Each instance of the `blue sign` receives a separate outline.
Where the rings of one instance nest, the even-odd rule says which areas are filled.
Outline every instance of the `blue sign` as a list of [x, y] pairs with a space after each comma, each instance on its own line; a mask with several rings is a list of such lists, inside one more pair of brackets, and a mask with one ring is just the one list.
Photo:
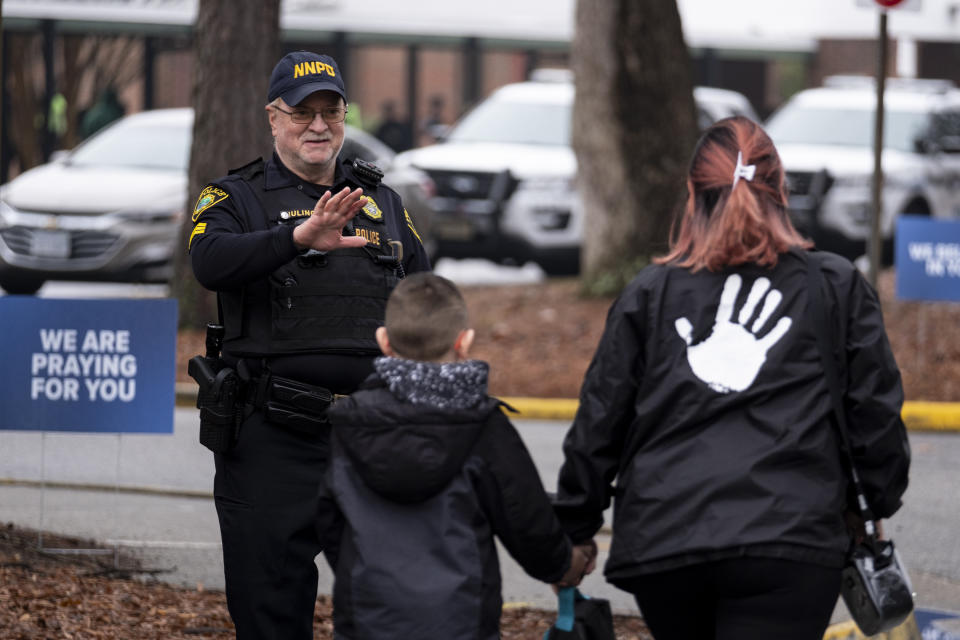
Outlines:
[[955, 624], [960, 617], [957, 613], [930, 609], [918, 609], [914, 613], [919, 633], [924, 640], [960, 640], [960, 628]]
[[896, 295], [898, 299], [921, 300], [960, 301], [960, 221], [950, 220], [933, 220], [928, 217], [903, 215], [898, 218], [896, 233], [895, 262], [896, 268]]
[[177, 305], [174, 299], [76, 300], [5, 296], [0, 299], [0, 340], [3, 356], [0, 390], [0, 429], [101, 432], [172, 433], [175, 384]]

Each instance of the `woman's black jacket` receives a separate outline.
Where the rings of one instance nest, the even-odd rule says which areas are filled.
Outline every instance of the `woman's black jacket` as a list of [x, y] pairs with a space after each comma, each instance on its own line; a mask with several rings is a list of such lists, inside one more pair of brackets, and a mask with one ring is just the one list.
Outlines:
[[[611, 581], [707, 560], [742, 555], [774, 556], [838, 567], [850, 541], [841, 516], [848, 505], [848, 484], [831, 415], [832, 408], [815, 333], [828, 331], [845, 389], [845, 407], [855, 460], [875, 516], [885, 518], [897, 511], [908, 482], [909, 447], [900, 413], [903, 400], [901, 378], [887, 339], [877, 296], [849, 261], [830, 253], [790, 251], [771, 269], [746, 264], [715, 273], [665, 266], [648, 266], [629, 284], [610, 309], [605, 330], [582, 387], [579, 410], [564, 443], [565, 461], [559, 475], [556, 511], [574, 543], [590, 539], [602, 525], [602, 512], [614, 498], [613, 538], [605, 572]], [[822, 262], [825, 305], [831, 318], [830, 327], [810, 319], [806, 257]]]

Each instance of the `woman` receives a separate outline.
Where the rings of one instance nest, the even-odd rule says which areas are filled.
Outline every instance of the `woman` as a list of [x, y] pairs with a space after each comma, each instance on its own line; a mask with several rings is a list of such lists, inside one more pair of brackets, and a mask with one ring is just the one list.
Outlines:
[[[874, 515], [885, 519], [897, 510], [908, 480], [909, 448], [900, 414], [903, 397], [899, 372], [887, 339], [877, 296], [849, 261], [832, 254], [806, 251], [812, 246], [793, 227], [787, 214], [783, 167], [769, 136], [751, 120], [739, 117], [719, 121], [706, 131], [694, 151], [688, 177], [689, 198], [676, 226], [670, 252], [637, 274], [610, 309], [605, 330], [580, 392], [580, 409], [564, 443], [565, 461], [558, 480], [557, 512], [571, 539], [589, 548], [611, 497], [615, 497], [613, 536], [605, 574], [610, 582], [632, 593], [656, 639], [767, 638], [820, 640], [840, 592], [840, 569], [851, 538], [844, 521], [848, 488], [815, 332], [826, 329], [834, 342], [856, 462]], [[824, 297], [832, 322], [828, 328], [808, 317], [807, 262], [811, 258], [819, 261], [825, 278]]]

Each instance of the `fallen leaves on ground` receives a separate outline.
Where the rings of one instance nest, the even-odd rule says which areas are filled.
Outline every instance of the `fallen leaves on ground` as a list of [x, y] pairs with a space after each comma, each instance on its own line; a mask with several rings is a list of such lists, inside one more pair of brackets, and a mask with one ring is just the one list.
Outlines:
[[[178, 588], [160, 582], [130, 557], [75, 555], [46, 552], [40, 549], [38, 532], [6, 524], [0, 528], [0, 636], [5, 640], [228, 640], [235, 636], [222, 591]], [[539, 640], [555, 619], [555, 612], [524, 608], [504, 610], [501, 626], [503, 640]], [[332, 608], [330, 597], [322, 596], [317, 601], [314, 619], [314, 638], [319, 640], [333, 639]], [[617, 640], [651, 640], [646, 628], [639, 617], [615, 616]], [[43, 533], [43, 549], [94, 549], [103, 547], [92, 541]]]
[[[577, 279], [549, 279], [535, 284], [488, 286], [465, 286], [461, 288], [477, 335], [472, 355], [490, 363], [490, 393], [496, 396], [520, 396], [550, 398], [577, 398], [585, 372], [602, 333], [607, 311], [613, 299], [582, 297]], [[903, 377], [906, 399], [947, 402], [960, 401], [960, 342], [955, 339], [956, 327], [960, 326], [960, 304], [902, 301], [894, 297], [895, 273], [891, 269], [880, 274], [878, 286], [887, 332]], [[200, 330], [181, 331], [178, 347], [177, 378], [179, 382], [192, 382], [185, 371], [188, 358], [203, 352], [204, 336]]]

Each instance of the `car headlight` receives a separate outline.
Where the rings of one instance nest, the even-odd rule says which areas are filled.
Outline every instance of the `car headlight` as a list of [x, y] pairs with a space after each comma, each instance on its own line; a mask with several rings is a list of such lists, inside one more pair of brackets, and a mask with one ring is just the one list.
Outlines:
[[127, 210], [112, 212], [106, 215], [110, 217], [121, 221], [138, 223], [143, 224], [179, 224], [183, 218], [183, 208], [172, 209], [166, 208], [164, 209], [143, 209]]
[[851, 175], [834, 175], [834, 187], [851, 188], [862, 188], [869, 189], [872, 184], [872, 174], [855, 174]]
[[0, 226], [10, 226], [12, 223], [11, 217], [16, 213], [15, 209], [4, 201], [0, 200]]
[[849, 220], [855, 224], [861, 226], [865, 226], [869, 224], [872, 216], [873, 207], [871, 202], [849, 203], [845, 208]]
[[560, 193], [566, 193], [574, 191], [575, 187], [575, 180], [570, 177], [539, 177], [520, 180], [518, 186], [518, 190], [547, 192]]

